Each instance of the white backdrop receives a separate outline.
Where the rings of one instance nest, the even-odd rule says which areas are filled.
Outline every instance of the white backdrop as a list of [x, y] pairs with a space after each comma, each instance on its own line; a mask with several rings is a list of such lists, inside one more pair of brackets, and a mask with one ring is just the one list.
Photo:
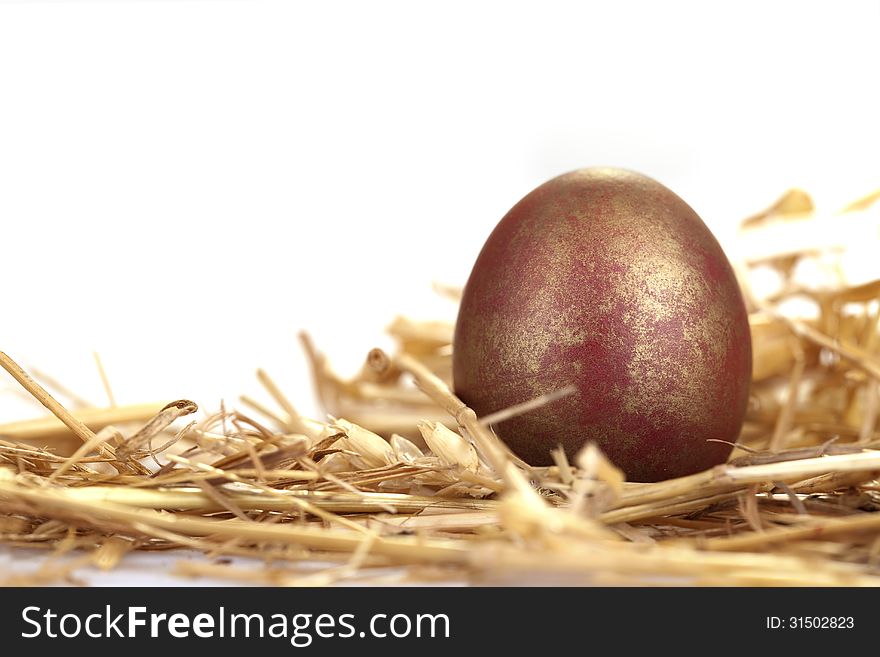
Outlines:
[[[11, 2], [0, 7], [0, 350], [51, 373], [84, 396], [103, 401], [90, 352], [100, 351], [120, 403], [191, 398], [206, 406], [258, 389], [251, 372], [265, 366], [307, 412], [315, 411], [295, 331], [308, 328], [344, 371], [355, 368], [394, 313], [453, 317], [454, 308], [431, 294], [431, 281], [462, 285], [487, 234], [508, 208], [537, 183], [570, 169], [596, 164], [624, 166], [651, 175], [680, 193], [726, 244], [737, 220], [768, 203], [790, 185], [804, 186], [829, 208], [842, 204], [880, 184], [880, 39], [880, 5], [876, 2], [446, 2]], [[35, 413], [0, 395], [3, 420]]]

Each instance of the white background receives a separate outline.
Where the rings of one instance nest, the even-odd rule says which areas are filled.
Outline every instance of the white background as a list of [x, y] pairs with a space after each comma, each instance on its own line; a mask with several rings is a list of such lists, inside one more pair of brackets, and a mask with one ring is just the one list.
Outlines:
[[[209, 408], [256, 389], [252, 369], [264, 365], [307, 413], [316, 411], [294, 333], [307, 327], [343, 370], [353, 370], [395, 313], [453, 318], [453, 305], [432, 296], [431, 281], [462, 285], [485, 238], [507, 209], [533, 187], [553, 175], [588, 165], [616, 165], [641, 171], [667, 184], [693, 206], [726, 245], [738, 220], [767, 204], [792, 184], [806, 188], [827, 208], [839, 206], [880, 185], [880, 3], [876, 2], [446, 2], [13, 2], [0, 5], [0, 348], [22, 362], [49, 371], [84, 396], [104, 402], [91, 354], [100, 351], [120, 403], [191, 398]], [[36, 412], [0, 395], [1, 421]]]
[[575, 167], [604, 164], [637, 169], [662, 181], [691, 203], [724, 243], [736, 220], [764, 206], [790, 185], [804, 186], [829, 207], [844, 203], [880, 184], [880, 2], [436, 2], [29, 2], [0, 4], [0, 348], [51, 373], [84, 396], [104, 401], [91, 354], [100, 351], [120, 403], [188, 397], [210, 407], [243, 391], [257, 392], [251, 371], [264, 365], [309, 412], [315, 412], [294, 332], [308, 328], [344, 371], [354, 369], [395, 313], [453, 317], [454, 307], [433, 297], [431, 281], [462, 285], [487, 234], [511, 205], [541, 181]]

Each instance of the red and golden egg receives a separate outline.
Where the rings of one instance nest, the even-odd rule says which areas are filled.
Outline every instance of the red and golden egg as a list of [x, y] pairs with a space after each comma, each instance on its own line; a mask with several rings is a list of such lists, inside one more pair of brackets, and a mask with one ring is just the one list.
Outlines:
[[482, 249], [465, 288], [454, 335], [453, 371], [455, 392], [481, 416], [574, 385], [575, 393], [499, 424], [495, 429], [518, 455], [534, 466], [551, 463], [550, 450], [561, 444], [571, 458], [587, 441], [594, 441], [633, 481], [652, 481], [694, 473], [727, 460], [731, 445], [707, 439], [735, 442], [743, 422], [751, 375], [751, 346], [747, 314], [733, 270], [715, 238], [694, 211], [673, 192], [650, 178], [624, 170], [598, 168], [575, 171], [545, 182], [518, 202], [497, 225]]

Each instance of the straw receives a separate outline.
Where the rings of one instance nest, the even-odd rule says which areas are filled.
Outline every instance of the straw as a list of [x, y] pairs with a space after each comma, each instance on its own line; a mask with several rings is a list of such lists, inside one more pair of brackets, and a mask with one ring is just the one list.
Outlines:
[[[72, 404], [69, 409], [10, 357], [0, 352], [0, 364], [20, 387], [53, 415], [0, 424], [0, 540], [14, 550], [44, 548], [47, 560], [34, 570], [0, 575], [3, 585], [86, 584], [93, 569], [113, 569], [133, 552], [184, 548], [204, 552], [205, 562], [183, 561], [171, 570], [177, 575], [276, 585], [458, 581], [478, 583], [534, 582], [615, 585], [880, 585], [880, 331], [880, 280], [848, 279], [845, 265], [849, 247], [860, 246], [857, 227], [880, 225], [880, 192], [868, 194], [838, 213], [821, 213], [804, 190], [790, 190], [771, 206], [744, 221], [739, 234], [741, 257], [733, 263], [747, 300], [755, 356], [751, 397], [745, 424], [728, 463], [689, 476], [653, 483], [627, 483], [622, 472], [592, 443], [570, 460], [560, 448], [551, 452], [552, 467], [531, 467], [512, 452], [493, 428], [514, 415], [527, 414], [573, 391], [568, 387], [481, 418], [451, 389], [453, 324], [396, 317], [388, 328], [393, 350], [372, 349], [353, 376], [340, 376], [307, 333], [300, 336], [325, 419], [308, 418], [265, 370], [256, 371], [268, 400], [241, 397], [242, 409], [199, 410], [193, 401], [117, 406], [106, 371], [95, 357], [111, 407], [95, 408], [44, 373], [37, 378]], [[757, 284], [769, 268], [779, 282], [772, 290]], [[454, 302], [460, 298], [460, 289], [437, 285], [437, 291]], [[822, 271], [822, 279], [800, 280], [800, 270]]]

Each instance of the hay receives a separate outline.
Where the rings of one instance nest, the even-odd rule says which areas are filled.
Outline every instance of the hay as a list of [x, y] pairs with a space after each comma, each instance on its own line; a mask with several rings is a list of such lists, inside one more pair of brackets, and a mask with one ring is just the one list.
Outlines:
[[[657, 483], [629, 483], [594, 445], [587, 445], [572, 463], [557, 449], [552, 467], [532, 468], [517, 458], [493, 432], [491, 424], [571, 393], [564, 388], [481, 420], [450, 391], [452, 326], [397, 318], [388, 329], [397, 346], [393, 354], [373, 349], [354, 378], [339, 377], [306, 335], [301, 336], [327, 422], [303, 417], [265, 371], [257, 375], [271, 402], [242, 397], [242, 410], [225, 409], [185, 424], [196, 410], [194, 402], [95, 409], [42, 373], [38, 380], [69, 400], [69, 410], [5, 354], [0, 363], [54, 417], [0, 425], [0, 538], [7, 546], [47, 549], [50, 558], [33, 573], [0, 574], [2, 584], [82, 583], [75, 573], [89, 567], [112, 569], [132, 550], [199, 549], [208, 559], [179, 563], [176, 574], [264, 584], [322, 585], [353, 580], [372, 583], [430, 582], [676, 585], [880, 585], [880, 435], [876, 426], [880, 409], [880, 280], [851, 284], [843, 266], [857, 234], [877, 236], [879, 193], [867, 196], [833, 216], [819, 215], [807, 193], [793, 189], [767, 210], [744, 221], [740, 234], [744, 257], [734, 259], [749, 308], [755, 355], [752, 396], [746, 423], [729, 462], [708, 471]], [[230, 556], [258, 559], [258, 567], [229, 562]], [[455, 299], [456, 290], [444, 287], [436, 291]], [[98, 360], [105, 389], [113, 393]], [[776, 285], [759, 287], [769, 274]]]

